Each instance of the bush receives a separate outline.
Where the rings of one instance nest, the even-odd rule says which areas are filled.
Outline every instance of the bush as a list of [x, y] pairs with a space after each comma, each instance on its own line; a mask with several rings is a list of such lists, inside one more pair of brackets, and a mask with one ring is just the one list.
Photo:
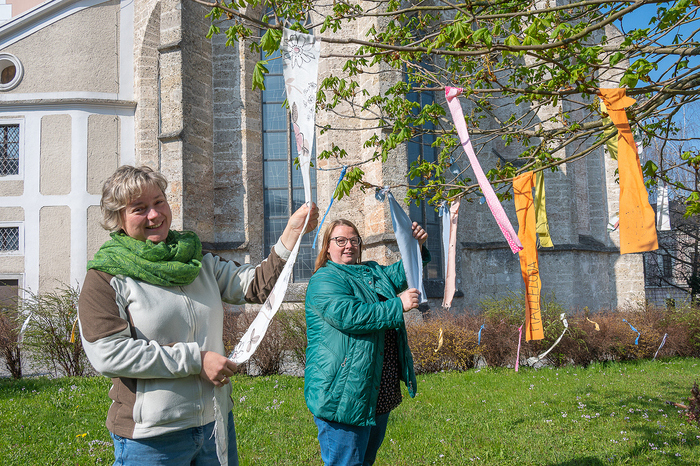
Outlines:
[[305, 308], [303, 304], [288, 309], [282, 310], [277, 314], [276, 319], [278, 319], [281, 326], [282, 335], [286, 343], [286, 350], [291, 353], [293, 360], [303, 369], [306, 365], [306, 350], [308, 342], [306, 332]]
[[18, 343], [19, 339], [20, 324], [16, 304], [13, 306], [8, 306], [0, 308], [0, 351], [5, 361], [6, 368], [14, 379], [20, 379], [22, 375], [21, 356], [20, 347]]
[[[474, 358], [478, 351], [476, 334], [473, 333], [471, 329], [474, 325], [471, 318], [467, 316], [456, 316], [444, 311], [429, 314], [422, 322], [414, 322], [407, 325], [409, 343], [414, 359], [415, 370], [417, 374], [435, 372], [443, 370], [457, 370], [464, 371], [474, 366]], [[439, 343], [440, 331], [442, 331], [442, 344], [438, 350]]]
[[[248, 362], [239, 366], [239, 370], [258, 375], [271, 375], [280, 373], [287, 354], [291, 354], [295, 362], [305, 368], [306, 332], [306, 327], [303, 307], [293, 307], [292, 309], [280, 309], [271, 322], [266, 333], [257, 349]], [[258, 314], [254, 312], [226, 312], [224, 319], [224, 342], [226, 351], [229, 355], [235, 346], [241, 339]]]
[[[592, 314], [587, 310], [566, 314], [568, 328], [558, 344], [543, 358], [542, 363], [558, 366], [570, 364], [585, 366], [596, 362], [650, 359], [654, 357], [700, 357], [700, 307], [686, 306], [666, 309], [644, 306], [627, 309], [613, 310]], [[525, 311], [524, 295], [512, 292], [502, 299], [487, 299], [481, 303], [482, 312], [460, 312], [433, 311], [407, 324], [408, 337], [416, 371], [420, 374], [449, 370], [463, 371], [482, 364], [494, 367], [513, 367], [518, 353], [518, 328], [524, 323]], [[278, 313], [258, 350], [251, 360], [251, 372], [269, 375], [279, 371], [290, 355], [298, 365], [305, 367], [306, 329], [303, 306], [297, 306]], [[565, 311], [554, 295], [543, 295], [541, 311], [544, 340], [528, 342], [522, 339], [520, 351], [520, 364], [527, 364], [529, 358], [537, 357], [552, 347], [565, 329], [560, 316]], [[254, 313], [229, 314], [225, 320], [224, 340], [229, 353], [255, 317]], [[636, 345], [637, 333], [631, 329], [630, 324], [641, 333]], [[438, 351], [438, 343], [441, 329], [443, 343]], [[480, 344], [478, 334], [483, 325]], [[667, 339], [660, 349], [665, 334]]]
[[[32, 314], [23, 337], [22, 346], [30, 351], [33, 361], [46, 368], [53, 368], [54, 372], [67, 376], [86, 376], [90, 367], [86, 356], [83, 350], [81, 340], [77, 328], [73, 329], [77, 318], [77, 308], [79, 289], [65, 286], [55, 291], [39, 294], [27, 292], [29, 297], [24, 299], [20, 305], [21, 311], [26, 315]], [[71, 341], [71, 335], [75, 335], [75, 341]]]

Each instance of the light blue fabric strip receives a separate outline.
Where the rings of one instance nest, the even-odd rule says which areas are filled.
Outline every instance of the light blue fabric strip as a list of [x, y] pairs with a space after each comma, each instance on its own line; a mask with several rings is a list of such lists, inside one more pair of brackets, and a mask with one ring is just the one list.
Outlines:
[[485, 326], [485, 324], [482, 324], [478, 333], [478, 345], [480, 345], [481, 335], [481, 333]]
[[388, 196], [393, 227], [396, 238], [402, 258], [408, 284], [409, 288], [415, 288], [419, 290], [420, 294], [420, 303], [427, 302], [426, 294], [423, 286], [422, 273], [422, 260], [419, 242], [413, 237], [412, 230], [412, 221], [397, 202], [391, 192], [387, 192]]
[[638, 334], [638, 335], [635, 341], [635, 345], [638, 345], [638, 341], [641, 334], [638, 330], [633, 327], [630, 323], [625, 320], [627, 319], [623, 319], [623, 322], [629, 323], [628, 324], [632, 330]]
[[[333, 204], [334, 197], [332, 193], [330, 202], [328, 207], [320, 223], [317, 227], [316, 234], [312, 245], [312, 249], [316, 249], [317, 239], [320, 232], [325, 219], [329, 212]], [[339, 179], [336, 185], [336, 189], [346, 174], [347, 166], [343, 166]]]

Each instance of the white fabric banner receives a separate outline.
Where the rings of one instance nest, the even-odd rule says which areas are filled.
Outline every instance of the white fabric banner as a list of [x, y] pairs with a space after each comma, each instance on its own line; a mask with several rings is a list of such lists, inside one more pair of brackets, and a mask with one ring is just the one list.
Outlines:
[[669, 191], [667, 185], [664, 183], [658, 187], [656, 216], [657, 230], [660, 231], [671, 231], [669, 208]]
[[442, 229], [443, 258], [444, 270], [444, 276], [447, 276], [448, 270], [449, 251], [450, 239], [450, 213], [449, 208], [445, 200], [439, 207], [439, 216], [441, 217]]
[[[315, 111], [318, 68], [318, 62], [320, 54], [320, 40], [314, 36], [293, 31], [285, 28], [280, 47], [283, 59], [283, 69], [287, 99], [289, 104], [305, 194], [305, 201], [308, 205], [312, 201], [310, 181], [310, 160], [315, 137]], [[238, 364], [246, 362], [256, 350], [265, 334], [272, 319], [283, 302], [302, 239], [301, 234], [271, 293], [253, 322], [228, 358]], [[308, 214], [304, 229], [308, 221]]]

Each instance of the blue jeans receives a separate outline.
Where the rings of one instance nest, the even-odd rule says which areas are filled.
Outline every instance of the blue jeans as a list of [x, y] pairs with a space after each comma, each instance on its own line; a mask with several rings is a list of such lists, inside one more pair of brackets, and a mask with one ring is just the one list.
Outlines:
[[[206, 425], [144, 439], [127, 439], [111, 433], [114, 445], [115, 465], [134, 466], [215, 466], [220, 465], [216, 452], [215, 440], [212, 435], [215, 422]], [[229, 438], [228, 453], [229, 466], [238, 466], [238, 459], [233, 415], [229, 412], [228, 421], [228, 434]]]
[[374, 464], [378, 450], [382, 443], [385, 436], [389, 413], [376, 416], [376, 426], [359, 427], [327, 421], [313, 416], [318, 428], [318, 436], [322, 459], [326, 466], [370, 466]]

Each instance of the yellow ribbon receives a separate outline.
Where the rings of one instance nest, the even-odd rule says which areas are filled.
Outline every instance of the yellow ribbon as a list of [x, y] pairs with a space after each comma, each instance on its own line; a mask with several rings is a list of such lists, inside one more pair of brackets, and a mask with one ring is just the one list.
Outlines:
[[591, 323], [594, 324], [595, 328], [596, 331], [600, 331], [600, 329], [599, 324], [591, 320], [587, 317], [586, 316], [586, 320]]
[[536, 230], [539, 240], [539, 246], [548, 248], [553, 247], [553, 245], [550, 234], [546, 212], [545, 189], [543, 172], [538, 172], [535, 176], [535, 204]]
[[434, 352], [438, 352], [441, 348], [443, 345], [443, 332], [442, 328], [440, 328], [439, 333], [438, 347], [434, 350]]
[[72, 329], [70, 340], [70, 343], [75, 343], [75, 334], [76, 328], [78, 321], [78, 319], [77, 316], [73, 324]]
[[[604, 134], [607, 140], [606, 145], [608, 152], [610, 156], [613, 160], [617, 160], [618, 156], [618, 142], [617, 129], [614, 125], [604, 130]], [[600, 107], [601, 111], [604, 115], [602, 120], [605, 126], [610, 125], [613, 123], [608, 113], [604, 102], [600, 101]]]

